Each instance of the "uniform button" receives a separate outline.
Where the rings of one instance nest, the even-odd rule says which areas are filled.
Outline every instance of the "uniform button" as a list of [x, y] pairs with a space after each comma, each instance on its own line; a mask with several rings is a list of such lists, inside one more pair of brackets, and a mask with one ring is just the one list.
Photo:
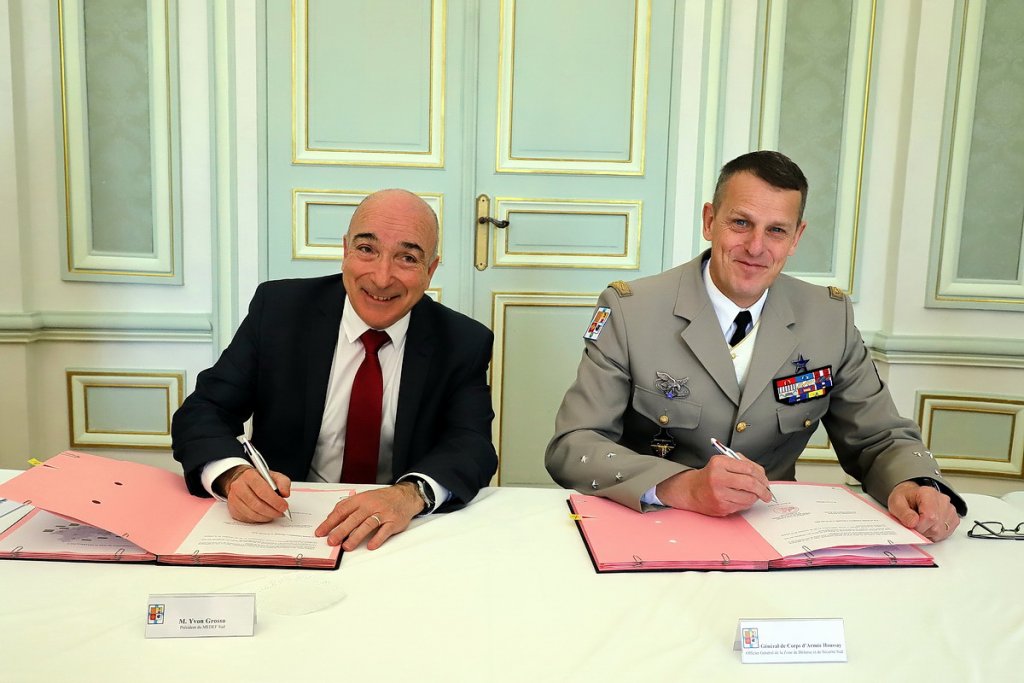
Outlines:
[[811, 420], [807, 419], [805, 419], [804, 423], [804, 427], [807, 428], [808, 428], [811, 426], [812, 422]]
[[747, 426], [748, 426], [746, 422], [740, 421], [736, 426], [736, 431], [738, 432], [742, 432], [746, 430]]
[[934, 472], [936, 475], [940, 475], [940, 471], [937, 469], [935, 469]]
[[732, 360], [736, 360], [737, 357], [735, 353], [731, 353], [731, 358]]
[[669, 417], [666, 415], [661, 415], [658, 419], [658, 420], [661, 425], [667, 425], [669, 422]]

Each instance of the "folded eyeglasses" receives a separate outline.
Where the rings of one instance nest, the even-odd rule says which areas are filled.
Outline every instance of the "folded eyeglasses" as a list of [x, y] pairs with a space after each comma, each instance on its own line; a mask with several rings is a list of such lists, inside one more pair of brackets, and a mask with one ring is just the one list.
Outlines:
[[968, 532], [969, 538], [990, 539], [1024, 540], [1024, 522], [1019, 523], [1014, 527], [1006, 527], [1003, 523], [995, 521], [989, 521], [985, 522], [975, 521], [973, 526]]

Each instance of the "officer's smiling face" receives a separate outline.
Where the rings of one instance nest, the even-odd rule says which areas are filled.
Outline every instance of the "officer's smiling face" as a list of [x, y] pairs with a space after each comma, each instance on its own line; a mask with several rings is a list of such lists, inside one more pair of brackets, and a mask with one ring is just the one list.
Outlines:
[[719, 207], [706, 203], [703, 210], [703, 237], [711, 242], [710, 275], [718, 289], [741, 308], [747, 308], [755, 303], [781, 272], [788, 257], [794, 253], [807, 222], [799, 222], [801, 199], [800, 191], [776, 188], [750, 172], [738, 172], [725, 182]]

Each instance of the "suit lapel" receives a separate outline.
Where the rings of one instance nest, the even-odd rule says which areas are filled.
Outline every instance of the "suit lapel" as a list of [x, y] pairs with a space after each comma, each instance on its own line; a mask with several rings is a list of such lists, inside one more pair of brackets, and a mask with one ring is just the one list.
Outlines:
[[739, 408], [739, 415], [743, 414], [753, 403], [766, 387], [771, 388], [771, 382], [778, 370], [791, 356], [797, 345], [797, 338], [789, 328], [795, 321], [793, 310], [788, 298], [785, 294], [785, 287], [781, 277], [771, 287], [760, 318], [758, 330], [750, 366], [745, 384], [750, 390], [744, 391]]
[[305, 419], [302, 438], [302, 455], [308, 456], [307, 469], [312, 460], [323, 417], [330, 374], [339, 334], [341, 318], [345, 300], [345, 292], [339, 278], [338, 289], [332, 289], [315, 304], [313, 314], [307, 323], [306, 336]]
[[703, 255], [683, 267], [674, 314], [691, 322], [679, 335], [728, 398], [735, 404], [740, 404], [740, 390], [736, 378], [735, 369], [724, 340], [719, 322], [709, 298], [701, 274], [704, 259]]
[[395, 475], [405, 471], [409, 458], [409, 448], [417, 412], [422, 403], [427, 381], [428, 373], [436, 346], [436, 338], [432, 319], [434, 302], [425, 295], [412, 310], [406, 341], [396, 415], [392, 469]]

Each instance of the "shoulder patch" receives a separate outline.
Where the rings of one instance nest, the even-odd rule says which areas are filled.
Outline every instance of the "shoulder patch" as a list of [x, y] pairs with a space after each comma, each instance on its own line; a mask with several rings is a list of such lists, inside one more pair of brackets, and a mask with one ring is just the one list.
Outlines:
[[608, 286], [614, 289], [620, 297], [625, 297], [632, 296], [633, 293], [629, 284], [621, 280], [610, 282]]
[[611, 314], [611, 308], [601, 306], [596, 309], [593, 317], [583, 338], [593, 341], [596, 341], [599, 337], [605, 326]]
[[829, 286], [828, 288], [829, 294], [831, 298], [840, 301], [845, 301], [846, 297], [844, 292], [839, 288], [835, 286]]

